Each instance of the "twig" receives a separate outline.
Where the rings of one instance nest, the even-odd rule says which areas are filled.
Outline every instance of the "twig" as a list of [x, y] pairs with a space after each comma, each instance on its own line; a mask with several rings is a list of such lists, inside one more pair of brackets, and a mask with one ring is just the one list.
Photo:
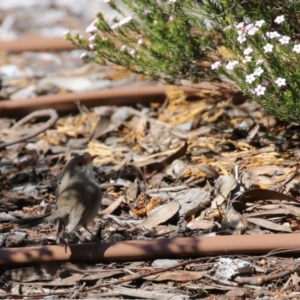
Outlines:
[[300, 265], [296, 265], [289, 270], [285, 271], [275, 274], [262, 276], [250, 277], [239, 277], [235, 278], [235, 282], [236, 282], [239, 284], [246, 284], [257, 285], [261, 285], [267, 282], [284, 277], [294, 272], [299, 270]]
[[87, 291], [89, 291], [95, 289], [99, 287], [105, 287], [117, 284], [119, 284], [135, 280], [145, 277], [162, 273], [168, 271], [184, 266], [188, 265], [188, 264], [200, 262], [209, 258], [207, 257], [203, 257], [201, 258], [195, 259], [176, 264], [176, 265], [169, 267], [164, 268], [160, 270], [158, 270], [144, 274], [130, 275], [120, 279], [116, 281], [114, 281], [107, 283], [99, 283], [92, 287], [87, 289]]
[[74, 299], [78, 294], [79, 292], [83, 290], [83, 289], [86, 285], [86, 282], [85, 282], [79, 287], [80, 288], [76, 290], [70, 298], [70, 299]]
[[100, 212], [101, 215], [110, 215], [115, 209], [119, 207], [120, 204], [124, 201], [125, 201], [125, 197], [124, 196], [120, 196], [117, 200], [113, 202], [110, 206]]
[[182, 185], [181, 186], [173, 187], [160, 188], [154, 189], [150, 189], [145, 192], [147, 194], [155, 193], [172, 192], [176, 192], [186, 189], [188, 189], [188, 186]]
[[39, 128], [35, 131], [24, 136], [20, 137], [18, 137], [8, 142], [0, 144], [0, 150], [8, 146], [25, 141], [31, 138], [36, 136], [45, 131], [51, 127], [55, 124], [58, 118], [58, 116], [57, 112], [53, 109], [47, 109], [43, 110], [39, 110], [31, 113], [16, 123], [12, 128], [12, 129], [16, 129], [22, 125], [23, 125], [35, 118], [38, 118], [48, 116], [50, 117], [48, 121], [46, 122]]
[[222, 280], [215, 277], [211, 276], [207, 274], [203, 274], [203, 276], [212, 280], [220, 283], [225, 285], [234, 286], [238, 286], [238, 284], [234, 282], [231, 282], [226, 280]]

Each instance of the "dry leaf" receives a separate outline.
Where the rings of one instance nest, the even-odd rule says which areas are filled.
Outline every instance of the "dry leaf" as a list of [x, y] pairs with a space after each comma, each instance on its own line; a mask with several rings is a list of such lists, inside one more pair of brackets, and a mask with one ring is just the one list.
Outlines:
[[185, 281], [198, 280], [203, 277], [202, 276], [203, 273], [202, 272], [190, 271], [179, 270], [177, 271], [165, 272], [160, 274], [154, 275], [152, 275], [144, 277], [144, 279], [156, 281], [163, 281], [168, 280], [182, 282], [180, 281]]
[[283, 203], [281, 203], [281, 206], [285, 207], [290, 213], [291, 214], [297, 217], [299, 217], [300, 215], [300, 208], [295, 206], [287, 205]]
[[43, 283], [39, 282], [35, 283], [35, 285], [44, 286], [74, 286], [78, 281], [82, 279], [83, 275], [81, 274], [77, 274], [64, 278], [58, 278], [50, 282], [47, 282]]
[[275, 231], [292, 232], [292, 231], [289, 227], [282, 225], [277, 224], [267, 220], [259, 218], [247, 218], [248, 222], [255, 224], [267, 229]]
[[160, 224], [165, 222], [174, 216], [179, 211], [180, 207], [179, 202], [177, 201], [173, 201], [169, 203], [161, 206], [152, 212], [154, 213], [149, 216], [149, 217], [140, 224], [139, 223], [138, 227], [147, 229], [149, 230]]
[[212, 208], [217, 208], [217, 206], [220, 206], [228, 197], [230, 193], [236, 186], [236, 181], [233, 175], [229, 175], [231, 176], [221, 176], [216, 180], [219, 182], [219, 186], [217, 192], [217, 196], [213, 199], [212, 204]]
[[264, 189], [256, 188], [258, 189], [252, 189], [245, 192], [239, 196], [236, 200], [232, 201], [232, 206], [233, 204], [234, 209], [240, 212], [247, 208], [246, 203], [253, 202], [259, 200], [263, 200], [274, 199], [290, 201], [298, 202], [299, 203], [300, 201], [292, 197], [276, 191]]

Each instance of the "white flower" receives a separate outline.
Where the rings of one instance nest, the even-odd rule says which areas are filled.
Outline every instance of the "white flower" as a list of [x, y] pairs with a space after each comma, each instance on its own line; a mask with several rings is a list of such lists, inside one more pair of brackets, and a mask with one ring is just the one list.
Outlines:
[[213, 70], [217, 70], [221, 64], [222, 63], [218, 61], [216, 62], [211, 65], [211, 69]]
[[109, 20], [109, 23], [115, 22], [113, 23], [117, 22], [117, 18], [116, 15], [112, 15]]
[[253, 53], [253, 49], [250, 47], [247, 48], [243, 51], [244, 55], [247, 55], [251, 53], [252, 51]]
[[264, 47], [263, 46], [264, 50], [265, 53], [272, 52], [274, 46], [273, 45], [268, 43], [268, 45], [267, 43]]
[[63, 32], [64, 37], [65, 36], [69, 34], [70, 32], [71, 31], [67, 30]]
[[252, 61], [252, 57], [250, 56], [245, 56], [244, 60], [242, 62], [244, 63]]
[[256, 65], [261, 65], [265, 62], [264, 61], [262, 58], [260, 61], [259, 59], [256, 63]]
[[96, 44], [89, 44], [89, 48], [93, 50], [96, 46]]
[[256, 68], [255, 67], [253, 74], [255, 76], [259, 76], [265, 71], [260, 67]]
[[285, 86], [286, 84], [286, 79], [280, 77], [276, 79], [275, 82], [276, 83], [278, 87]]
[[139, 45], [143, 44], [143, 39], [140, 38], [137, 43]]
[[259, 96], [262, 95], [264, 95], [266, 89], [267, 88], [261, 85], [259, 85], [254, 89], [254, 93]]
[[120, 49], [121, 52], [125, 50], [126, 49], [126, 45], [122, 45]]
[[83, 52], [80, 56], [80, 59], [82, 59], [87, 56], [87, 52]]
[[245, 31], [247, 32], [255, 25], [251, 24], [249, 24], [245, 26]]
[[119, 22], [111, 26], [112, 29], [114, 29], [118, 27], [120, 27], [129, 22], [133, 19], [131, 18], [133, 17], [129, 16], [125, 18]]
[[246, 83], [253, 83], [251, 82], [255, 81], [256, 78], [255, 77], [253, 74], [249, 74], [251, 75], [246, 75], [246, 81], [245, 79]]
[[94, 41], [97, 36], [97, 34], [92, 35], [89, 39], [89, 41], [92, 41], [90, 42]]
[[121, 26], [131, 21], [132, 20], [132, 16], [129, 16], [125, 18], [118, 23], [119, 26]]
[[255, 24], [256, 27], [260, 28], [265, 22], [264, 20], [258, 20], [260, 21], [256, 21]]
[[282, 36], [279, 40], [280, 43], [283, 44], [288, 44], [290, 40], [290, 37], [286, 36]]
[[136, 51], [137, 50], [133, 49], [128, 52], [133, 56], [135, 55]]
[[225, 31], [231, 29], [232, 27], [233, 26], [229, 25], [227, 26], [222, 30]]
[[240, 33], [237, 39], [237, 41], [240, 43], [244, 43], [242, 42], [246, 41], [246, 35], [244, 33]]
[[279, 38], [281, 35], [276, 31], [272, 31], [274, 32], [266, 32], [266, 36], [269, 38], [273, 39], [274, 38]]
[[95, 25], [97, 22], [97, 20], [95, 20], [86, 28], [86, 32], [88, 33], [92, 33], [96, 31], [97, 31], [97, 27]]
[[280, 15], [282, 16], [277, 16], [274, 21], [274, 22], [278, 24], [282, 23], [285, 19], [284, 15]]
[[293, 50], [292, 48], [293, 52], [295, 52], [299, 54], [300, 52], [300, 44], [296, 44], [298, 45], [294, 45]]
[[238, 29], [243, 29], [244, 27], [244, 22], [242, 22], [240, 23], [235, 26], [237, 30]]
[[112, 0], [103, 0], [103, 2], [108, 3], [112, 2], [110, 1]]
[[256, 27], [252, 27], [248, 32], [249, 35], [253, 35], [260, 29]]
[[233, 70], [234, 66], [238, 64], [238, 61], [232, 61], [228, 63], [225, 67], [227, 70]]

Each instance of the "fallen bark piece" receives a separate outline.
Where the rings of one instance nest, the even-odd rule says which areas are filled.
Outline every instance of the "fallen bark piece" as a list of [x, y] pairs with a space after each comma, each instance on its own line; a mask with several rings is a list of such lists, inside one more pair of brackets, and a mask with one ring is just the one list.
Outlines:
[[5, 243], [5, 247], [16, 247], [21, 245], [25, 239], [25, 238], [27, 234], [23, 232], [11, 232], [6, 236]]
[[179, 262], [178, 260], [164, 259], [157, 259], [153, 261], [152, 266], [153, 267], [158, 268], [162, 268], [174, 266], [178, 264]]
[[49, 281], [54, 279], [56, 274], [61, 267], [61, 264], [56, 263], [58, 264], [47, 264], [35, 266], [31, 267], [8, 270], [4, 272], [4, 275], [7, 280], [10, 280], [22, 282], [46, 281]]
[[35, 205], [39, 203], [42, 199], [38, 197], [34, 197], [28, 193], [15, 191], [9, 191], [5, 193], [4, 192], [0, 194], [1, 197], [0, 202], [0, 212], [6, 212], [21, 209], [26, 206]]

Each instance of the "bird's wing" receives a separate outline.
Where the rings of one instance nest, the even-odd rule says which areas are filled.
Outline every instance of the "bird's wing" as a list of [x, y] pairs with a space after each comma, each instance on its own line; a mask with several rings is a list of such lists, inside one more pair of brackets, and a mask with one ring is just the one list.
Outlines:
[[80, 200], [81, 198], [80, 189], [77, 188], [77, 183], [68, 186], [63, 190], [59, 194], [56, 205], [56, 211], [52, 214], [56, 214], [57, 219], [66, 218], [63, 222], [69, 232], [73, 230], [78, 224], [80, 220], [80, 216], [84, 210], [84, 206]]
[[89, 222], [89, 221], [93, 220], [97, 213], [100, 204], [100, 200], [95, 202], [101, 195], [101, 189], [97, 185], [91, 184], [84, 184], [81, 182], [75, 182], [60, 193], [57, 207], [59, 211], [62, 207], [62, 206], [67, 204], [69, 208], [69, 212], [68, 219], [69, 222], [66, 228], [69, 232], [74, 230], [76, 226], [81, 225], [86, 226]]
[[[69, 223], [67, 227], [68, 231], [72, 231], [78, 224], [86, 228], [89, 223], [92, 222], [97, 214], [101, 201], [101, 190], [98, 186], [90, 185], [86, 185], [84, 191], [80, 196], [79, 200], [70, 213], [69, 219]], [[100, 202], [99, 200], [100, 197]]]

